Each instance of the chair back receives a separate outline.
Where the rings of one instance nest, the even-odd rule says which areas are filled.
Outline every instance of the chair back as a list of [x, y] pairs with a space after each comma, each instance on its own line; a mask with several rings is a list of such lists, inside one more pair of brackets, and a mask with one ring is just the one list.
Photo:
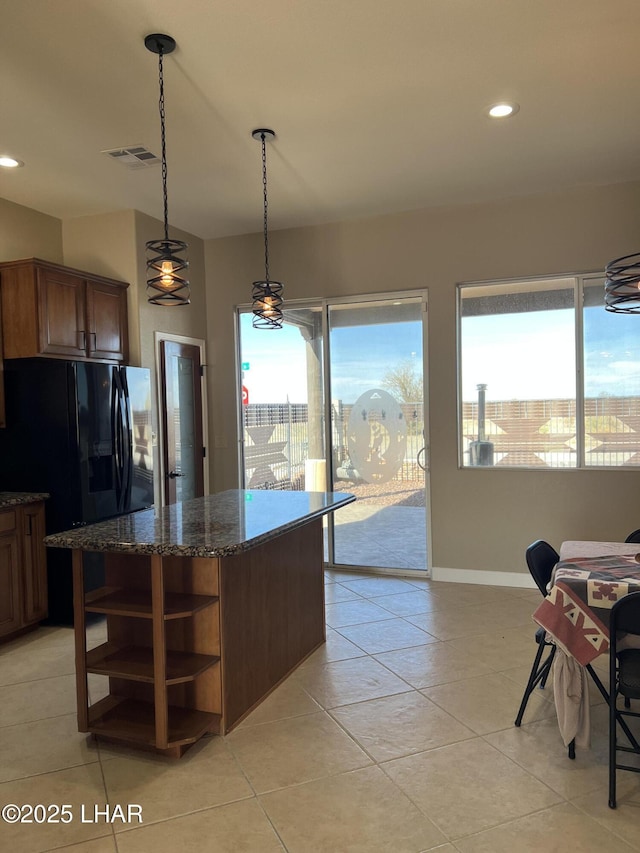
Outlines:
[[640, 592], [633, 592], [624, 596], [615, 603], [611, 609], [610, 614], [610, 631], [612, 649], [616, 641], [616, 634], [619, 632], [640, 635]]
[[536, 584], [545, 598], [547, 595], [547, 587], [551, 578], [552, 572], [555, 565], [559, 560], [559, 555], [556, 551], [550, 544], [543, 540], [537, 540], [526, 548], [526, 561], [530, 572]]
[[[617, 692], [629, 699], [640, 699], [640, 648], [635, 647], [618, 649], [618, 641], [621, 637], [629, 634], [640, 636], [640, 592], [635, 592], [627, 595], [617, 601], [610, 610], [610, 695], [613, 699], [614, 706]], [[640, 716], [634, 712], [627, 712], [632, 716]], [[640, 755], [640, 744], [633, 744], [638, 746], [637, 751]]]
[[624, 543], [640, 543], [640, 529], [636, 529], [627, 536]]

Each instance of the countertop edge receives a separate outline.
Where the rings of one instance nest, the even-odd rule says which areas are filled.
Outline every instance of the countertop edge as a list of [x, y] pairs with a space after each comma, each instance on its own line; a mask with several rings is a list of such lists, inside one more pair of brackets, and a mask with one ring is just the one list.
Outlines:
[[345, 493], [345, 498], [337, 506], [320, 508], [293, 521], [283, 524], [255, 537], [236, 544], [215, 548], [210, 548], [169, 543], [162, 544], [146, 543], [110, 542], [98, 539], [94, 541], [88, 540], [79, 545], [74, 539], [65, 537], [64, 533], [51, 534], [44, 538], [45, 546], [96, 552], [105, 552], [173, 556], [215, 558], [230, 556], [247, 551], [257, 546], [324, 516], [355, 501], [357, 496]]
[[50, 493], [11, 492], [0, 492], [0, 510], [17, 506], [26, 505], [43, 501], [50, 499]]

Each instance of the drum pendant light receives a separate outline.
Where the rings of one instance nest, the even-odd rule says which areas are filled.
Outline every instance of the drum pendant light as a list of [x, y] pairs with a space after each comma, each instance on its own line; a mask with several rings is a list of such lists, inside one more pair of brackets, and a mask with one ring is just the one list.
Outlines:
[[633, 254], [618, 258], [607, 264], [605, 271], [606, 275], [605, 282], [605, 307], [607, 311], [622, 313], [633, 313], [640, 312], [640, 254]]
[[262, 152], [263, 202], [264, 255], [265, 259], [265, 276], [264, 280], [253, 282], [252, 287], [253, 311], [253, 327], [263, 329], [282, 329], [283, 315], [281, 307], [283, 302], [282, 295], [283, 287], [282, 283], [270, 280], [269, 275], [268, 227], [267, 212], [268, 208], [267, 191], [266, 150], [266, 139], [275, 139], [275, 131], [268, 129], [257, 129], [252, 132], [252, 137], [261, 142]]
[[146, 49], [158, 55], [159, 81], [159, 110], [161, 126], [161, 153], [164, 220], [164, 239], [146, 242], [147, 260], [147, 286], [148, 302], [155, 305], [170, 307], [190, 304], [190, 296], [189, 281], [181, 275], [188, 269], [189, 263], [184, 254], [189, 246], [183, 241], [168, 239], [168, 210], [166, 144], [163, 65], [163, 56], [172, 53], [176, 46], [175, 40], [170, 36], [163, 34], [150, 34], [145, 37], [144, 41]]

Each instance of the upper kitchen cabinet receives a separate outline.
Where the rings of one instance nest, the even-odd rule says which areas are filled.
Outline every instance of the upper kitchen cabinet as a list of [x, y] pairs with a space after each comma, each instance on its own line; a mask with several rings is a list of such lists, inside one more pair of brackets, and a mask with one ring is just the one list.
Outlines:
[[42, 356], [84, 360], [88, 359], [112, 362], [127, 362], [128, 352], [127, 283], [121, 282], [36, 259], [0, 263], [3, 351], [6, 359]]

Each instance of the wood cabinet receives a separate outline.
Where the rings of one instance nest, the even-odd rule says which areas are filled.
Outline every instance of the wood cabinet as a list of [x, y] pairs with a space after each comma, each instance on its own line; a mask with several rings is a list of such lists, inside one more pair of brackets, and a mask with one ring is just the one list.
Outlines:
[[0, 509], [0, 637], [12, 634], [47, 617], [47, 589], [46, 556], [43, 541], [45, 534], [44, 503], [40, 502]]
[[127, 284], [36, 259], [0, 263], [3, 350], [5, 358], [22, 358], [38, 356], [117, 362], [126, 362], [128, 358]]
[[[82, 551], [74, 551], [74, 621], [76, 633], [76, 671], [78, 691], [78, 728], [108, 739], [122, 740], [158, 750], [175, 757], [207, 732], [219, 732], [222, 711], [220, 657], [220, 625], [218, 583], [218, 561], [152, 556], [105, 554], [106, 586], [85, 594], [83, 587]], [[108, 641], [90, 649], [86, 645], [85, 616], [86, 612], [107, 614]], [[102, 675], [109, 678], [109, 695], [90, 706], [87, 687], [87, 672]]]

